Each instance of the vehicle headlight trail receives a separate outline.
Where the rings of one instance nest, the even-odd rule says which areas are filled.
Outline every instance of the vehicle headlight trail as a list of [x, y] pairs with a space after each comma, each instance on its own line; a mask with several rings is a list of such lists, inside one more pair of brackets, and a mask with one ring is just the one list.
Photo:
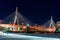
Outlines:
[[[15, 38], [16, 40], [16, 38], [24, 40], [24, 39], [29, 40], [49, 40], [47, 39], [52, 40], [60, 40], [60, 39], [56, 38], [54, 38], [42, 37], [31, 36], [18, 34], [9, 33], [5, 33], [1, 32], [0, 34], [0, 38], [12, 38], [12, 39]], [[1, 36], [2, 36], [3, 37], [1, 37]]]

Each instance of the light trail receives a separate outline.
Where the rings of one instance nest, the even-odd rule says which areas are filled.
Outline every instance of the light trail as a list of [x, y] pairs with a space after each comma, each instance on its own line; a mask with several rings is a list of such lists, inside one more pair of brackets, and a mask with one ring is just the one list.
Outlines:
[[[59, 38], [54, 38], [42, 37], [33, 36], [23, 35], [19, 34], [7, 33], [0, 32], [0, 38], [16, 38], [22, 39], [26, 39], [29, 40], [27, 39], [32, 40], [60, 40]], [[1, 37], [1, 36], [2, 36], [3, 37]]]

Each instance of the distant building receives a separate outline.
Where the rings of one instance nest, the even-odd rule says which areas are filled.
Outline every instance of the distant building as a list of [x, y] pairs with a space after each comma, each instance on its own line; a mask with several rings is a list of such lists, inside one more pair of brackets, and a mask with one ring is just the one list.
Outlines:
[[59, 32], [60, 32], [60, 22], [59, 20], [56, 24], [56, 31]]
[[56, 24], [57, 28], [60, 28], [60, 22], [59, 20]]

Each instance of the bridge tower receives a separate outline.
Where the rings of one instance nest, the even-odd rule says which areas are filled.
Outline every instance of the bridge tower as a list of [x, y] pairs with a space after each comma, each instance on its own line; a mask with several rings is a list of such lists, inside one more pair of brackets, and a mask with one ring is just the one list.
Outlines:
[[17, 24], [15, 23], [19, 24], [18, 17], [18, 7], [16, 7], [15, 18], [14, 19], [14, 23], [12, 24]]
[[51, 21], [49, 27], [50, 29], [51, 27], [55, 29], [55, 24], [53, 20], [53, 17], [51, 15]]

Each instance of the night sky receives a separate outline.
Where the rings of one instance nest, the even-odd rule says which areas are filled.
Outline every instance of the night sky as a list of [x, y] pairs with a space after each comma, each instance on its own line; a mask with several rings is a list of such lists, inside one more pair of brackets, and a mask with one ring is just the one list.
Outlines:
[[0, 19], [3, 19], [12, 13], [15, 12], [15, 7], [17, 6], [19, 8], [19, 12], [31, 21], [35, 24], [35, 23], [42, 24], [49, 20], [50, 20], [50, 16], [53, 16], [53, 18], [55, 22], [60, 21], [60, 1], [54, 1], [56, 0], [51, 1], [51, 0], [50, 1], [46, 0], [41, 0], [43, 1], [37, 0], [0, 0]]

